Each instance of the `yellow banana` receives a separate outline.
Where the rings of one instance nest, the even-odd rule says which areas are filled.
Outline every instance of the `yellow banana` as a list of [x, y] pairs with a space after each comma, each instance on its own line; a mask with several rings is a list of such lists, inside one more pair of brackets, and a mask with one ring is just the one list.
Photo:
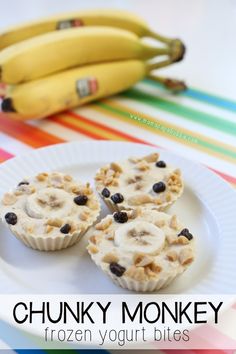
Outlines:
[[90, 10], [57, 15], [52, 17], [39, 20], [29, 23], [13, 27], [0, 34], [0, 50], [11, 45], [26, 39], [40, 35], [45, 33], [74, 27], [89, 26], [110, 26], [128, 30], [140, 37], [152, 37], [164, 43], [168, 44], [172, 43], [172, 39], [164, 37], [150, 30], [147, 24], [138, 16], [128, 12], [120, 10], [107, 10], [100, 9], [96, 10]]
[[133, 33], [113, 27], [98, 27], [95, 26], [78, 29], [72, 29], [65, 31], [52, 32], [29, 39], [8, 47], [0, 52], [0, 81], [9, 84], [16, 84], [40, 78], [56, 72], [81, 65], [107, 61], [131, 59], [147, 59], [159, 55], [176, 55], [172, 47], [167, 46], [160, 48], [154, 47], [146, 44]]
[[22, 119], [41, 118], [71, 108], [84, 104], [91, 101], [115, 94], [128, 88], [146, 76], [150, 69], [149, 64], [140, 60], [127, 60], [123, 61], [118, 61], [85, 66], [58, 73], [42, 79], [33, 81], [12, 87], [8, 97], [3, 100], [2, 105], [2, 110], [9, 113], [13, 118]]

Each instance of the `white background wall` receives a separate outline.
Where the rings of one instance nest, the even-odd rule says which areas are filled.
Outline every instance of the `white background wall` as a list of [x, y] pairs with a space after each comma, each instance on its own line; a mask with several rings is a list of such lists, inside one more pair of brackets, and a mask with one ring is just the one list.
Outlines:
[[190, 85], [234, 99], [236, 99], [236, 0], [86, 0], [82, 1], [76, 0], [0, 0], [0, 28], [2, 29], [15, 24], [40, 17], [61, 12], [89, 8], [121, 8], [129, 10], [143, 16], [147, 21], [151, 27], [162, 33], [170, 36], [182, 38], [187, 47], [187, 53], [184, 61], [173, 66], [162, 70], [162, 73], [174, 76], [186, 80]]

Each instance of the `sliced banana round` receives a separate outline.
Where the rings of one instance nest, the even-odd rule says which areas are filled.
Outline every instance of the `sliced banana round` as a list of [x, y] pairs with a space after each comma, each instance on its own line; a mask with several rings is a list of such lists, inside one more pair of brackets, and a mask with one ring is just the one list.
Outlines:
[[74, 204], [73, 199], [70, 194], [65, 191], [61, 189], [51, 187], [49, 188], [42, 189], [29, 196], [26, 201], [26, 208], [28, 215], [34, 218], [43, 219], [41, 218], [46, 218], [50, 215], [51, 218], [62, 218], [65, 216], [70, 214], [73, 209]]
[[165, 242], [165, 235], [163, 230], [152, 224], [148, 222], [144, 221], [134, 221], [123, 225], [115, 231], [115, 235], [114, 242], [115, 240], [115, 245], [125, 250], [133, 253], [137, 253], [141, 252], [147, 254], [154, 255], [158, 254], [163, 247]]

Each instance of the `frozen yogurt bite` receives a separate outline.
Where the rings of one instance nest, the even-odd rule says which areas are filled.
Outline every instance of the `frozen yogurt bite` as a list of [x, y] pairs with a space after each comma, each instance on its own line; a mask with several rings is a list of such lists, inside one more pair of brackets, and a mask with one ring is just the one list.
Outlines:
[[88, 234], [89, 240], [88, 251], [96, 265], [118, 285], [124, 288], [131, 290], [143, 292], [149, 292], [158, 290], [170, 284], [174, 279], [185, 271], [190, 266], [194, 259], [195, 251], [193, 234], [179, 220], [175, 215], [171, 215], [153, 210], [138, 208], [139, 209], [128, 211], [119, 211], [107, 216], [92, 228], [90, 230]]
[[153, 153], [146, 156], [135, 158], [130, 158], [126, 160], [118, 162], [113, 162], [100, 168], [95, 177], [97, 191], [100, 195], [106, 204], [112, 211], [129, 210], [140, 207], [157, 210], [164, 211], [174, 203], [181, 195], [183, 191], [183, 182], [180, 169], [172, 166], [168, 163], [160, 159], [158, 153]]
[[89, 183], [85, 184], [79, 182], [69, 175], [58, 172], [45, 173], [43, 172], [34, 177], [28, 178], [20, 181], [17, 187], [6, 193], [3, 197], [0, 204], [0, 215], [3, 222], [19, 240], [29, 247], [40, 250], [49, 251], [59, 250], [71, 246], [80, 240], [80, 239], [88, 229], [96, 220], [100, 211], [100, 205]]

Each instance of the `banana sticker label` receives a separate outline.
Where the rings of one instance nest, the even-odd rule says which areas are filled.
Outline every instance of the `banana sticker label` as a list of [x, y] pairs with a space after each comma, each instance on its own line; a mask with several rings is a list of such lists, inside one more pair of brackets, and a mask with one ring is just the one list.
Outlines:
[[57, 30], [62, 30], [74, 27], [78, 27], [83, 26], [83, 23], [81, 19], [72, 19], [70, 20], [66, 20], [58, 22], [57, 26]]
[[96, 78], [90, 77], [91, 78], [86, 78], [78, 80], [76, 83], [76, 89], [79, 96], [81, 98], [92, 95], [93, 94], [97, 91], [98, 87], [98, 84]]
[[0, 98], [4, 98], [6, 94], [7, 89], [7, 85], [4, 83], [0, 83]]

